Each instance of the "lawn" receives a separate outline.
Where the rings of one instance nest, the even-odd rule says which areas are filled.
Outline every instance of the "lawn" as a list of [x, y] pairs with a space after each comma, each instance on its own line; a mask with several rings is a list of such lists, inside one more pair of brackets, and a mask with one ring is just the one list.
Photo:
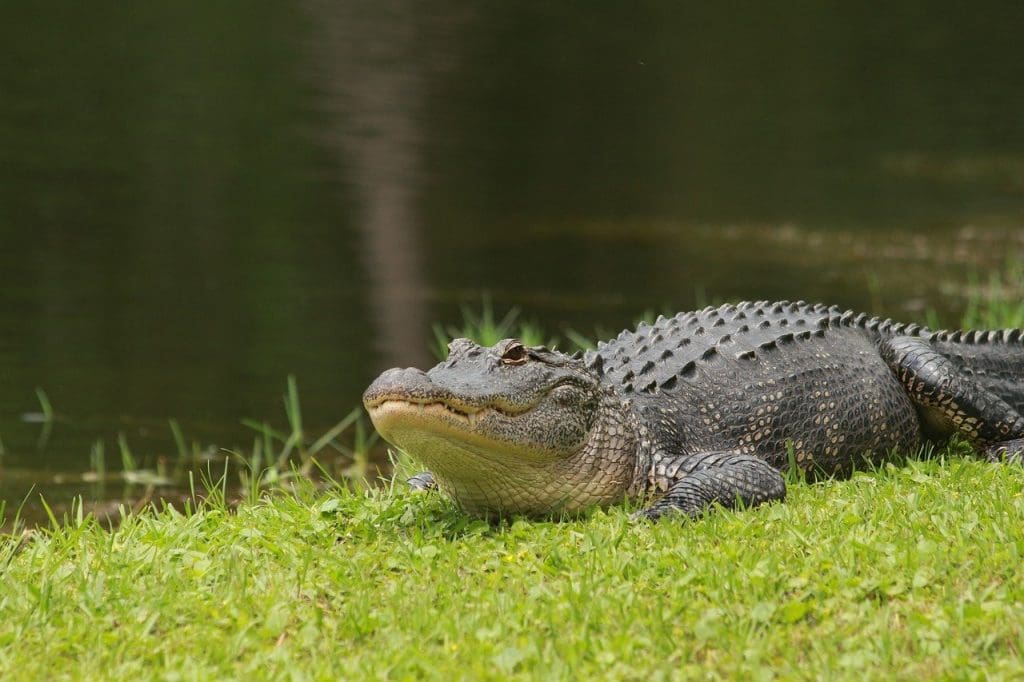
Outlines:
[[280, 493], [230, 512], [214, 499], [188, 515], [169, 510], [127, 516], [114, 532], [88, 518], [5, 542], [0, 549], [0, 672], [8, 678], [315, 679], [430, 679], [734, 677], [758, 678], [1024, 677], [1024, 494], [1024, 470], [948, 454], [856, 475], [851, 480], [792, 485], [788, 502], [741, 512], [718, 511], [694, 522], [633, 523], [624, 507], [558, 523], [517, 519], [493, 525], [466, 518], [440, 496], [395, 490]]

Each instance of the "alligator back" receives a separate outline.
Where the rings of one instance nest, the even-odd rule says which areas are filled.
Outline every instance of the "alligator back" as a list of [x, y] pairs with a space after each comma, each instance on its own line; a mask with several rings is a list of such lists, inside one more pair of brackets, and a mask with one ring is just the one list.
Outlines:
[[860, 455], [870, 452], [880, 457], [890, 448], [908, 448], [920, 441], [923, 424], [908, 394], [878, 351], [881, 343], [894, 337], [919, 337], [966, 375], [1024, 414], [1024, 336], [1020, 330], [934, 332], [915, 324], [904, 324], [822, 305], [761, 301], [686, 312], [626, 331], [587, 355], [590, 364], [601, 367], [605, 381], [634, 404], [643, 422], [657, 432], [651, 436], [678, 452], [725, 449], [755, 454], [784, 469], [789, 446], [803, 459], [831, 473], [847, 468]]
[[874, 340], [900, 335], [930, 337], [933, 333], [919, 325], [900, 323], [843, 310], [835, 306], [813, 305], [802, 302], [776, 302], [758, 301], [704, 308], [700, 311], [681, 313], [671, 318], [659, 317], [654, 324], [641, 323], [636, 330], [625, 330], [608, 343], [599, 343], [594, 354], [602, 356], [605, 371], [619, 381], [627, 392], [651, 392], [658, 386], [670, 388], [680, 376], [685, 377], [717, 359], [736, 360], [772, 359], [774, 350], [804, 341], [828, 338], [837, 351], [842, 352], [840, 339], [863, 338]]
[[869, 452], [882, 457], [893, 447], [913, 447], [921, 438], [921, 424], [906, 392], [878, 352], [878, 340], [894, 335], [917, 335], [930, 333], [916, 325], [905, 325], [805, 302], [759, 302], [720, 306], [664, 319], [621, 334], [588, 355], [590, 363], [602, 366], [605, 381], [630, 401], [653, 441], [676, 453], [727, 450], [756, 455], [778, 468], [786, 468], [790, 445], [799, 463], [831, 474], [847, 470], [861, 456]]

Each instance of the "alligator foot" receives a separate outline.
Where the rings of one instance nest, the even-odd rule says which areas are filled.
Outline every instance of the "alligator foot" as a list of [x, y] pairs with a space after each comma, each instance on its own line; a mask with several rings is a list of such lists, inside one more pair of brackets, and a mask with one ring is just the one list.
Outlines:
[[711, 452], [686, 457], [677, 469], [682, 477], [675, 481], [664, 495], [648, 508], [637, 512], [633, 517], [655, 520], [666, 514], [677, 514], [691, 518], [699, 516], [714, 503], [731, 509], [738, 506], [749, 507], [775, 500], [784, 500], [786, 491], [784, 479], [780, 473], [763, 460], [752, 456], [729, 452]]
[[927, 341], [916, 337], [895, 337], [882, 343], [881, 353], [932, 430], [948, 435], [959, 433], [973, 441], [992, 445], [982, 453], [988, 458], [988, 449], [1001, 447], [1024, 438], [1024, 417], [1005, 401], [932, 347]]
[[992, 444], [980, 450], [982, 457], [991, 462], [1003, 462], [1024, 465], [1024, 439], [1020, 438]]
[[437, 490], [437, 485], [432, 472], [427, 472], [422, 472], [411, 477], [406, 481], [410, 488], [415, 491], [422, 492]]

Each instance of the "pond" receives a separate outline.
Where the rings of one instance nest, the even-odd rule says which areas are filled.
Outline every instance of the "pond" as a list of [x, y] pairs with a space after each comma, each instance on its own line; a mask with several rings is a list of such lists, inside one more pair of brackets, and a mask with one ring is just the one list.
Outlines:
[[[99, 441], [109, 470], [121, 467], [118, 438], [150, 469], [177, 450], [168, 419], [201, 448], [251, 448], [253, 434], [242, 418], [284, 422], [281, 400], [289, 374], [296, 378], [309, 432], [327, 429], [358, 404], [362, 388], [386, 366], [432, 364], [432, 323], [458, 323], [461, 306], [517, 309], [552, 333], [619, 329], [644, 312], [683, 309], [718, 300], [804, 298], [923, 322], [927, 310], [949, 325], [960, 317], [969, 283], [1024, 255], [1024, 62], [1020, 57], [1018, 4], [894, 3], [881, 14], [866, 6], [761, 6], [559, 3], [342, 3], [308, 0], [247, 6], [243, 14], [224, 4], [188, 1], [166, 6], [62, 3], [43, 13], [23, 2], [0, 7], [0, 155], [0, 497], [13, 507], [31, 491], [55, 500], [102, 495], [78, 475], [93, 469]], [[42, 389], [56, 416], [46, 420], [36, 391]]]

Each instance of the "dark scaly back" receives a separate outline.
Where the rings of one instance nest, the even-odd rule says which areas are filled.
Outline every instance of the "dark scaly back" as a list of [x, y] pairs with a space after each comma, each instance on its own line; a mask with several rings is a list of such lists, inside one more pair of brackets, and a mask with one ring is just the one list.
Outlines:
[[933, 331], [916, 324], [907, 324], [819, 304], [759, 301], [705, 308], [699, 311], [682, 313], [670, 318], [659, 317], [653, 324], [640, 324], [636, 330], [627, 330], [585, 355], [590, 365], [600, 365], [606, 381], [622, 394], [633, 395], [641, 401], [662, 392], [688, 394], [687, 387], [699, 386], [701, 391], [713, 390], [711, 382], [726, 386], [737, 376], [749, 384], [751, 380], [768, 379], [785, 371], [810, 371], [822, 361], [813, 356], [824, 348], [853, 368], [862, 361], [849, 356], [853, 348], [863, 349], [864, 340], [874, 345], [894, 336], [915, 336], [929, 342], [937, 351], [1019, 411], [1024, 412], [1024, 331], [1017, 329], [986, 331]]
[[965, 372], [1020, 412], [1024, 413], [1024, 332], [1019, 329], [998, 330], [941, 331], [931, 334], [931, 344], [940, 353], [951, 360]]
[[779, 346], [814, 338], [822, 338], [846, 328], [875, 340], [896, 335], [931, 336], [932, 332], [918, 325], [900, 323], [843, 310], [835, 306], [784, 301], [778, 302], [758, 301], [704, 308], [700, 311], [681, 313], [671, 318], [659, 317], [653, 324], [641, 323], [636, 330], [626, 330], [613, 340], [598, 344], [597, 350], [586, 354], [590, 362], [600, 355], [605, 376], [627, 393], [652, 393], [658, 387], [670, 390], [680, 378], [685, 378], [697, 370], [702, 363], [712, 363], [719, 359], [744, 361], [769, 354]]
[[760, 301], [705, 309], [658, 320], [623, 333], [584, 356], [588, 364], [602, 372], [604, 382], [628, 400], [647, 432], [646, 439], [673, 454], [727, 449], [757, 455], [782, 468], [786, 463], [787, 442], [795, 444], [797, 461], [807, 461], [829, 473], [850, 467], [853, 453], [883, 453], [892, 447], [909, 447], [919, 440], [919, 423], [907, 395], [878, 353], [877, 342], [891, 335], [930, 336], [928, 330], [822, 305]]

